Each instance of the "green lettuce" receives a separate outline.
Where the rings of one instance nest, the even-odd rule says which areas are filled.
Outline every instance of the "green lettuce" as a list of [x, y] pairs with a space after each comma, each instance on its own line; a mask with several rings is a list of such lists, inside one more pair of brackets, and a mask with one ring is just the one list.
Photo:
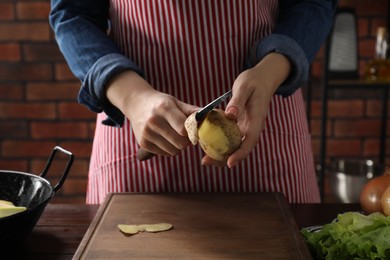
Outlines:
[[319, 231], [313, 231], [309, 228], [303, 228], [301, 232], [314, 257], [318, 259], [324, 259], [328, 260], [339, 259], [351, 260], [364, 259], [390, 259], [390, 218], [380, 213], [373, 213], [369, 215], [364, 215], [357, 212], [348, 212], [338, 215], [336, 220], [323, 226]]

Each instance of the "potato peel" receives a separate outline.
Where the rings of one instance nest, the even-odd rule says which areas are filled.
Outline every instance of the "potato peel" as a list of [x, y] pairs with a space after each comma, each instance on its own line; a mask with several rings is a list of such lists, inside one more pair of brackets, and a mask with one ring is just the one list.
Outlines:
[[188, 134], [188, 137], [192, 144], [195, 145], [198, 143], [198, 138], [199, 140], [198, 133], [198, 123], [195, 118], [196, 112], [194, 112], [187, 118], [184, 124], [186, 130]]
[[173, 226], [172, 224], [166, 223], [159, 223], [155, 224], [146, 224], [136, 225], [118, 224], [118, 226], [119, 230], [124, 233], [128, 235], [134, 235], [138, 233], [139, 232], [146, 232], [153, 233], [165, 231], [170, 230]]
[[118, 224], [118, 228], [121, 229], [119, 230], [126, 234], [133, 235], [138, 233], [139, 231], [138, 227], [136, 226], [138, 225], [130, 225], [122, 224]]

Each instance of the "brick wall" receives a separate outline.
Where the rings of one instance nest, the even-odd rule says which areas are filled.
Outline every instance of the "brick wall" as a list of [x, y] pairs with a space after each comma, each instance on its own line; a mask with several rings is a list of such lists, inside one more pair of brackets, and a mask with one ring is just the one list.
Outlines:
[[[48, 0], [2, 0], [0, 4], [0, 169], [4, 169], [40, 173], [51, 150], [57, 144], [75, 153], [76, 160], [66, 181], [55, 197], [55, 202], [84, 202], [88, 166], [95, 121], [95, 115], [74, 101], [80, 85], [70, 72], [56, 45], [47, 20], [50, 6]], [[328, 132], [329, 137], [328, 148], [329, 157], [377, 157], [379, 148], [380, 112], [380, 94], [353, 93], [335, 96], [330, 102]], [[358, 15], [359, 35], [360, 73], [362, 74], [368, 61], [373, 56], [376, 26], [387, 25], [387, 1], [383, 0], [368, 1], [364, 0], [341, 0], [341, 5], [355, 7]], [[313, 148], [317, 159], [319, 152], [319, 121], [321, 106], [319, 95], [319, 86], [314, 86], [314, 93], [311, 105], [312, 110], [311, 127], [313, 135]], [[313, 64], [313, 78], [320, 78], [322, 74], [322, 49]], [[55, 184], [61, 173], [61, 166], [55, 165], [47, 177]]]
[[[9, 169], [40, 174], [51, 151], [55, 145], [59, 145], [71, 151], [75, 154], [76, 159], [66, 181], [55, 197], [55, 201], [62, 202], [73, 201], [83, 203], [86, 186], [86, 176], [91, 148], [91, 141], [93, 136], [95, 115], [75, 102], [76, 97], [80, 84], [70, 72], [54, 40], [53, 34], [48, 23], [48, 15], [50, 8], [50, 1], [11, 1], [3, 0], [0, 4], [0, 169]], [[47, 177], [54, 185], [61, 174], [61, 165], [53, 164], [53, 170], [48, 173]]]
[[[337, 90], [329, 91], [330, 97], [328, 114], [327, 133], [328, 138], [327, 147], [327, 158], [371, 158], [378, 161], [379, 153], [381, 122], [381, 112], [382, 106], [381, 99], [382, 91], [351, 89], [346, 91]], [[340, 0], [339, 2], [341, 7], [351, 7], [355, 8], [357, 16], [358, 35], [359, 75], [363, 77], [369, 61], [373, 58], [375, 45], [377, 27], [382, 26], [388, 26], [388, 21], [387, 14], [389, 5], [387, 0], [368, 1], [360, 0], [356, 1], [352, 0]], [[311, 105], [312, 112], [311, 121], [311, 127], [313, 138], [313, 148], [318, 159], [320, 148], [320, 120], [322, 104], [320, 98], [320, 87], [314, 80], [313, 87], [313, 99]], [[323, 49], [321, 49], [312, 65], [312, 79], [321, 78], [323, 70]], [[387, 143], [387, 150], [390, 149], [389, 141]], [[388, 157], [385, 164], [389, 165], [389, 158]], [[387, 123], [387, 129], [390, 129], [389, 123]]]

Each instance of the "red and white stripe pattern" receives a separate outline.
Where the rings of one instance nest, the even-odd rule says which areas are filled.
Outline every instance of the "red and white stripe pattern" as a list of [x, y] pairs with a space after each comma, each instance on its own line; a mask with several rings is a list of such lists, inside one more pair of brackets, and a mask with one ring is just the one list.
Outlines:
[[[271, 32], [277, 15], [278, 1], [273, 0], [125, 0], [111, 0], [112, 33], [114, 38], [125, 53], [145, 71], [147, 80], [157, 89], [170, 94], [185, 102], [203, 106], [229, 89], [240, 72], [251, 48], [255, 41]], [[87, 203], [94, 204], [101, 203], [108, 192], [246, 192], [279, 191], [284, 193], [289, 202], [320, 202], [303, 100], [301, 90], [288, 98], [274, 97], [271, 103], [265, 128], [256, 147], [247, 159], [233, 169], [201, 166], [203, 154], [200, 148], [191, 146], [175, 157], [155, 157], [145, 162], [139, 162], [136, 158], [137, 144], [128, 120], [122, 128], [107, 127], [100, 123], [105, 117], [104, 113], [98, 115], [90, 168]]]

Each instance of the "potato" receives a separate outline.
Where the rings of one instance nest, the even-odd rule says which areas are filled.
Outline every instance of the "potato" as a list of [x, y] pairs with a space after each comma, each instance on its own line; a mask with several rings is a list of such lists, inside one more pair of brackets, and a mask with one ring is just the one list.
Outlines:
[[224, 161], [235, 151], [240, 147], [242, 139], [241, 136], [240, 131], [235, 121], [226, 117], [223, 110], [219, 109], [214, 109], [208, 113], [205, 119], [201, 122], [199, 126], [195, 119], [195, 113], [191, 114], [187, 119], [185, 123], [185, 127], [187, 131], [190, 140], [193, 145], [199, 143], [205, 153], [214, 160], [220, 161]]
[[26, 207], [16, 206], [11, 202], [9, 201], [4, 200], [0, 200], [0, 218], [5, 217], [19, 213], [24, 211], [28, 209]]

